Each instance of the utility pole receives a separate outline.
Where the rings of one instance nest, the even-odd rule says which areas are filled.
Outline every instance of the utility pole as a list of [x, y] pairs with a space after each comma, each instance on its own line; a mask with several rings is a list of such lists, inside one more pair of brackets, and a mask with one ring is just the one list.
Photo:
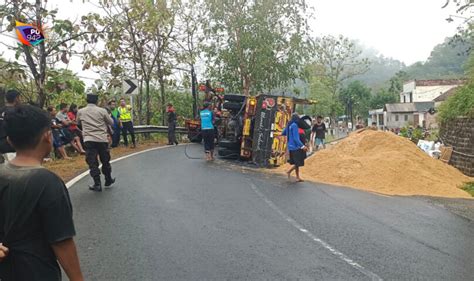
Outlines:
[[194, 118], [197, 118], [198, 113], [197, 96], [196, 86], [197, 82], [195, 70], [193, 64], [191, 64], [191, 75], [192, 89], [193, 107], [193, 114]]

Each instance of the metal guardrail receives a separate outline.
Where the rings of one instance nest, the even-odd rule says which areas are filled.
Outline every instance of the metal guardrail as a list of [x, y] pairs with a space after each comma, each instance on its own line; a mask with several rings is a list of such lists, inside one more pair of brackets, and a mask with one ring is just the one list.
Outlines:
[[[146, 125], [138, 125], [134, 127], [135, 134], [156, 133], [167, 133], [168, 131], [168, 126], [164, 126]], [[186, 128], [184, 127], [176, 127], [176, 134], [187, 134], [188, 132]]]

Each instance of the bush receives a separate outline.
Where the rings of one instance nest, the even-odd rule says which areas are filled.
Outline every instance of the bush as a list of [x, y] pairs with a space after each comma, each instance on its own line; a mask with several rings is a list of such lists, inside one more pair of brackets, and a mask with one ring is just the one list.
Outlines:
[[471, 82], [466, 85], [459, 88], [454, 95], [448, 98], [439, 108], [439, 116], [438, 114], [439, 121], [444, 122], [462, 116], [470, 117], [474, 117], [474, 82]]

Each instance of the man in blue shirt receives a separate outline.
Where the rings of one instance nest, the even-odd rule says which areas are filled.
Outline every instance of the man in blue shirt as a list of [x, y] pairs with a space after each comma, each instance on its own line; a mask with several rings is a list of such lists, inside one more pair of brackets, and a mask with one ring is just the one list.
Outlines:
[[289, 180], [291, 178], [291, 174], [294, 170], [296, 173], [297, 182], [303, 182], [300, 176], [299, 167], [304, 166], [304, 161], [306, 157], [306, 152], [308, 149], [301, 141], [300, 137], [299, 132], [298, 122], [300, 118], [295, 112], [292, 116], [292, 118], [283, 132], [282, 135], [287, 136], [288, 141], [287, 142], [287, 146], [289, 151], [290, 157], [289, 163], [293, 166], [287, 172]]
[[211, 104], [205, 101], [203, 111], [202, 109], [200, 113], [201, 125], [201, 134], [204, 141], [205, 152], [207, 161], [211, 161], [214, 160], [214, 138], [215, 140], [213, 120], [214, 118], [213, 113], [210, 108]]

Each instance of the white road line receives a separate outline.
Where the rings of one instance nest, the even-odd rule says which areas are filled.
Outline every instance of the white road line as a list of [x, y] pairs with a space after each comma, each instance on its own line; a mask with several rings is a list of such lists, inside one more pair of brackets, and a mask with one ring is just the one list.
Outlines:
[[[110, 162], [110, 163], [114, 163], [131, 157], [148, 152], [156, 150], [164, 149], [173, 147], [175, 146], [159, 146], [161, 147], [157, 147], [144, 150], [120, 157], [111, 161]], [[68, 189], [70, 188], [79, 181], [86, 176], [89, 175], [89, 171], [87, 170], [69, 181], [65, 184]], [[98, 167], [101, 168], [102, 164]], [[185, 144], [181, 144], [179, 145], [183, 145]]]
[[321, 239], [306, 229], [300, 224], [282, 211], [269, 199], [261, 192], [258, 189], [253, 183], [249, 183], [252, 189], [267, 205], [281, 216], [285, 220], [290, 223], [293, 227], [297, 229], [304, 234], [309, 238], [315, 242], [323, 247], [331, 253], [349, 265], [362, 273], [368, 277], [372, 280], [383, 280], [381, 277], [367, 269], [353, 260], [343, 253], [337, 250], [337, 249]]

